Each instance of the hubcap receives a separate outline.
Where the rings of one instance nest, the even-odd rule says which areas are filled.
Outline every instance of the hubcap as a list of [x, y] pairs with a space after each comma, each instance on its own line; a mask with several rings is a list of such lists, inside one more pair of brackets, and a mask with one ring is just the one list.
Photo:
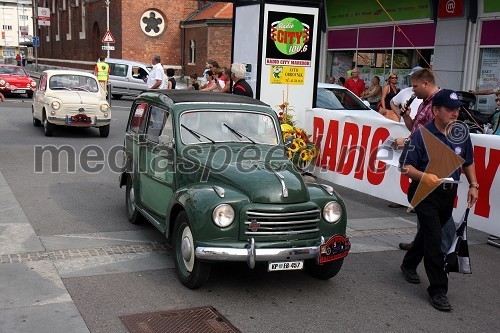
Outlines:
[[180, 249], [181, 254], [183, 263], [187, 272], [191, 273], [194, 267], [194, 246], [193, 237], [190, 228], [187, 226], [182, 230]]
[[129, 195], [128, 208], [130, 213], [133, 214], [135, 210], [135, 204], [134, 206], [135, 200], [135, 193], [132, 185], [131, 184], [129, 191]]
[[181, 244], [181, 251], [183, 258], [186, 262], [189, 262], [191, 259], [191, 245], [190, 240], [186, 237], [184, 237]]

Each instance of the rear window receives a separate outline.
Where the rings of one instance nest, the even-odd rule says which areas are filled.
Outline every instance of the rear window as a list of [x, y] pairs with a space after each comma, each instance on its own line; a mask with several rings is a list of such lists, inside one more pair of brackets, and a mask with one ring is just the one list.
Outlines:
[[137, 134], [138, 133], [142, 133], [143, 131], [144, 125], [144, 121], [146, 117], [148, 104], [144, 103], [142, 104], [138, 104], [135, 109], [132, 118], [130, 122], [129, 131]]

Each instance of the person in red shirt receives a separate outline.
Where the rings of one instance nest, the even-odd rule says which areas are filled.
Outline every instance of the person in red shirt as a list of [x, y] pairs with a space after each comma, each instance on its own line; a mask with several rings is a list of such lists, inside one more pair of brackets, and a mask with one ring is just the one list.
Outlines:
[[359, 72], [358, 68], [354, 68], [351, 73], [352, 77], [346, 80], [345, 87], [351, 91], [356, 95], [361, 98], [362, 97], [365, 90], [365, 84], [363, 80], [359, 78]]

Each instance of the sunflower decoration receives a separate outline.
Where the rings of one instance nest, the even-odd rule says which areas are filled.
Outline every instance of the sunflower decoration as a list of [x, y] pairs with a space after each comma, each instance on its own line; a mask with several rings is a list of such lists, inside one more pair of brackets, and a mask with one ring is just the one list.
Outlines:
[[280, 123], [284, 141], [287, 149], [286, 154], [287, 156], [299, 170], [301, 170], [311, 163], [313, 163], [319, 153], [318, 149], [310, 139], [311, 135], [308, 135], [305, 130], [296, 126], [296, 122], [293, 118], [293, 108], [286, 102], [284, 102], [278, 106], [278, 116]]

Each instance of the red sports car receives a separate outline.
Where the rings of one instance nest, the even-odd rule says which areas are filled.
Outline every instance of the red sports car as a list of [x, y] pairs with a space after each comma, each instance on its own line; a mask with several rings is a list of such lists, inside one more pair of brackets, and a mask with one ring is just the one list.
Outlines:
[[8, 65], [0, 65], [0, 92], [4, 93], [23, 94], [27, 94], [28, 98], [32, 98], [33, 92], [36, 88], [36, 81], [28, 75], [24, 68], [18, 66]]

